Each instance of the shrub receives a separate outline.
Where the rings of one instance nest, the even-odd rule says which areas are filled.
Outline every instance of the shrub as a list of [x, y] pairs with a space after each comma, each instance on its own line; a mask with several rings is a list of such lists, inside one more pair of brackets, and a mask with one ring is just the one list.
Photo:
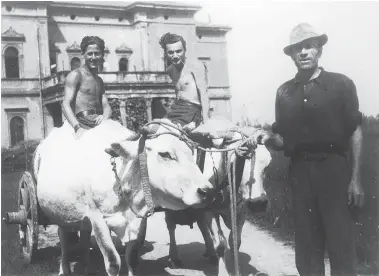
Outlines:
[[7, 148], [2, 147], [1, 153], [2, 165], [2, 172], [22, 170], [30, 170], [32, 165], [33, 157], [34, 152], [40, 142], [37, 140], [28, 140], [20, 142], [13, 147]]

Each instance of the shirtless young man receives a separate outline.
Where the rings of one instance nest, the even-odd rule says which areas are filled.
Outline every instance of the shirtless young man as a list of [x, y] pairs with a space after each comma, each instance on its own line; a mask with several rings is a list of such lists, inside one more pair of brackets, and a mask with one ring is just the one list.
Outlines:
[[202, 68], [189, 63], [186, 60], [186, 43], [182, 36], [176, 35], [177, 34], [166, 33], [161, 37], [160, 42], [161, 47], [163, 48], [167, 57], [171, 64], [167, 69], [167, 71], [170, 77], [175, 84], [175, 89], [177, 94], [177, 98], [168, 111], [166, 117], [173, 122], [192, 129], [198, 126], [202, 121], [204, 122], [208, 120], [209, 116], [209, 100], [206, 91], [206, 86], [203, 78], [197, 75]]
[[98, 69], [100, 64], [103, 60], [105, 44], [103, 40], [96, 36], [87, 36], [82, 39], [81, 46], [82, 53], [85, 64], [69, 73], [65, 83], [64, 98], [62, 104], [62, 109], [66, 118], [75, 131], [77, 140], [87, 130], [100, 124], [102, 121], [111, 117], [112, 111], [105, 94], [104, 84], [102, 79], [98, 75]]

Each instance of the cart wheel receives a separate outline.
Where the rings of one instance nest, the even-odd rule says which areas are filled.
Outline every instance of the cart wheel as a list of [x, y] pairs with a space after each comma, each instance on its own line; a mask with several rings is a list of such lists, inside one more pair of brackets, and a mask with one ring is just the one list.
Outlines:
[[25, 211], [27, 222], [25, 225], [21, 224], [19, 226], [19, 230], [21, 251], [24, 259], [24, 264], [30, 264], [33, 260], [33, 256], [34, 256], [38, 246], [38, 230], [39, 226], [38, 222], [37, 199], [35, 182], [34, 181], [31, 174], [27, 171], [23, 173], [19, 182], [19, 186], [18, 201], [19, 211]]

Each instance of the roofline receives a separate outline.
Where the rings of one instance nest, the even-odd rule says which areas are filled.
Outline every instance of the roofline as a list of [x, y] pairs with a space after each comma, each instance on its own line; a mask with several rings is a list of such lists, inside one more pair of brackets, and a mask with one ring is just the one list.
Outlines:
[[186, 4], [171, 2], [165, 1], [167, 2], [153, 1], [136, 1], [126, 7], [126, 10], [132, 10], [138, 8], [150, 8], [168, 10], [180, 10], [191, 11], [196, 12], [203, 8], [201, 7], [203, 6], [196, 5]]
[[204, 24], [198, 23], [196, 26], [196, 30], [205, 31], [213, 31], [226, 33], [232, 30], [232, 27], [225, 25], [220, 25]]
[[124, 7], [120, 6], [116, 6], [108, 5], [107, 6], [103, 5], [89, 4], [82, 3], [78, 3], [59, 1], [50, 1], [49, 6], [52, 7], [58, 7], [77, 8], [91, 9], [106, 10], [120, 11], [124, 11], [126, 10], [126, 6]]
[[136, 1], [130, 4], [126, 4], [125, 6], [103, 5], [98, 5], [91, 3], [85, 4], [87, 3], [80, 3], [61, 1], [45, 1], [52, 7], [57, 7], [80, 8], [86, 8], [106, 10], [127, 11], [131, 11], [138, 8], [149, 8], [167, 10], [173, 10], [177, 11], [181, 10], [197, 12], [202, 8], [201, 6], [188, 4], [171, 2], [149, 1]]

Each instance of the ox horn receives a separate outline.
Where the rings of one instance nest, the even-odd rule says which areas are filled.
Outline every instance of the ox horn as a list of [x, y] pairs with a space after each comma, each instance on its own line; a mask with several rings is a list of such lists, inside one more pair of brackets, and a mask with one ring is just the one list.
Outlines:
[[159, 126], [158, 124], [151, 124], [146, 126], [145, 126], [140, 129], [140, 133], [145, 136], [149, 135], [150, 134], [156, 134], [158, 130]]

